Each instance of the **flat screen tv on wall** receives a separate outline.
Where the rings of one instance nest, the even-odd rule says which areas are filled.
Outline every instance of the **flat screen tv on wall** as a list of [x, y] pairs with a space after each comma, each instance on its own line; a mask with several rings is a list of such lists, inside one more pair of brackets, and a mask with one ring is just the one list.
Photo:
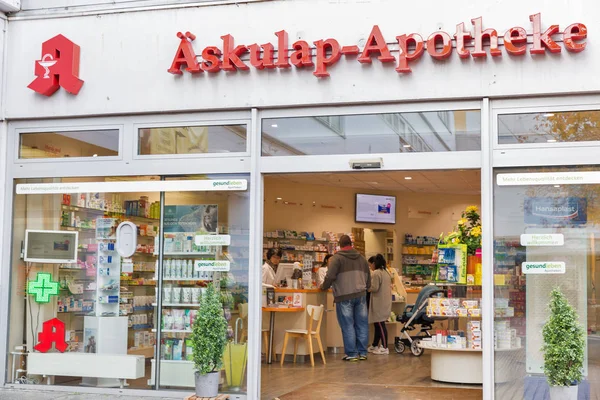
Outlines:
[[394, 196], [375, 195], [363, 194], [356, 194], [356, 210], [355, 221], [358, 222], [369, 223], [392, 224], [396, 224], [396, 197]]
[[55, 263], [59, 264], [66, 263], [77, 263], [78, 232], [58, 231], [26, 230], [24, 253], [24, 261], [38, 263]]

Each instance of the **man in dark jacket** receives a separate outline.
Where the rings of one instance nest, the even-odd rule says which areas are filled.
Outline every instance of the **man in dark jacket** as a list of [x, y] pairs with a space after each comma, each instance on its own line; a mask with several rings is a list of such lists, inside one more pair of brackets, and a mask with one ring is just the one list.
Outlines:
[[326, 290], [332, 286], [338, 322], [342, 331], [345, 353], [344, 360], [350, 361], [367, 360], [368, 335], [369, 331], [368, 320], [368, 313], [366, 301], [366, 294], [371, 284], [370, 273], [368, 264], [364, 257], [353, 248], [351, 238], [344, 234], [339, 241], [340, 250], [329, 261], [329, 267], [321, 289]]

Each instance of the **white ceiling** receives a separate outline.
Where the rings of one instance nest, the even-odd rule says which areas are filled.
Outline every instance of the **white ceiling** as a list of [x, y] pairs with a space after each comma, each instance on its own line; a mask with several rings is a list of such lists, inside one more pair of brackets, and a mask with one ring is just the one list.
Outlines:
[[[378, 172], [322, 173], [298, 174], [278, 174], [266, 176], [267, 180], [280, 180], [300, 184], [306, 184], [343, 187], [347, 188], [402, 192], [462, 194], [473, 195], [480, 194], [480, 170], [436, 170], [432, 171], [400, 171]], [[407, 181], [405, 177], [413, 178]]]

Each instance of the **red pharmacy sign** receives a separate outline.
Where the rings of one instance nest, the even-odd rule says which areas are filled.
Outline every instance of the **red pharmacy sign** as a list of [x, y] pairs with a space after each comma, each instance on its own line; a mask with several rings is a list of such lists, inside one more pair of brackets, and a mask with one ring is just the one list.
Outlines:
[[560, 40], [567, 51], [576, 53], [584, 50], [586, 46], [587, 28], [583, 23], [572, 23], [561, 32], [558, 25], [551, 25], [542, 32], [541, 13], [529, 16], [532, 25], [531, 34], [522, 27], [512, 27], [501, 35], [493, 28], [484, 29], [481, 17], [472, 19], [472, 31], [466, 28], [464, 23], [457, 24], [454, 35], [441, 31], [434, 32], [425, 39], [418, 33], [401, 34], [395, 38], [393, 51], [377, 25], [373, 27], [364, 47], [361, 50], [357, 44], [342, 45], [334, 38], [323, 39], [315, 41], [311, 44], [304, 40], [298, 40], [289, 47], [288, 34], [285, 30], [276, 31], [277, 43], [254, 44], [248, 45], [236, 44], [233, 36], [229, 34], [221, 36], [223, 46], [207, 46], [197, 55], [192, 45], [197, 36], [189, 32], [176, 34], [181, 40], [168, 73], [181, 75], [183, 70], [192, 73], [249, 70], [251, 66], [257, 70], [295, 67], [300, 68], [314, 68], [313, 74], [319, 78], [331, 76], [327, 68], [334, 66], [342, 57], [355, 57], [359, 63], [372, 63], [374, 56], [380, 63], [395, 63], [397, 73], [412, 73], [411, 65], [426, 53], [435, 60], [446, 60], [455, 51], [460, 58], [483, 58], [488, 56], [498, 57], [503, 55], [501, 45], [509, 56], [521, 56], [527, 53], [539, 55], [562, 52]]

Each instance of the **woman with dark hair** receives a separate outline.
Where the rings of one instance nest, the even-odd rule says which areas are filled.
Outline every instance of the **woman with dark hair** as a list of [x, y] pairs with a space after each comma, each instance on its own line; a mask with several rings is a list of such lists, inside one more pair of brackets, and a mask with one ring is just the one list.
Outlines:
[[266, 261], [262, 268], [262, 283], [273, 286], [278, 282], [275, 282], [277, 269], [282, 256], [282, 249], [272, 248], [268, 250], [266, 256]]
[[317, 271], [317, 275], [316, 279], [317, 287], [320, 287], [323, 283], [328, 270], [328, 266], [329, 260], [333, 255], [328, 253], [325, 257], [323, 262], [321, 266]]
[[[372, 275], [372, 273], [375, 269], [375, 261], [376, 257], [375, 256], [371, 256], [368, 260], [369, 267]], [[369, 310], [370, 306], [371, 291], [367, 291], [366, 298], [367, 306], [367, 310]]]
[[371, 277], [371, 287], [370, 289], [371, 295], [369, 311], [369, 322], [374, 324], [375, 334], [373, 344], [367, 350], [375, 355], [385, 355], [389, 354], [388, 343], [388, 335], [386, 326], [386, 322], [389, 318], [391, 313], [392, 297], [392, 290], [393, 278], [387, 269], [385, 258], [380, 254], [376, 254], [374, 261], [374, 270]]

